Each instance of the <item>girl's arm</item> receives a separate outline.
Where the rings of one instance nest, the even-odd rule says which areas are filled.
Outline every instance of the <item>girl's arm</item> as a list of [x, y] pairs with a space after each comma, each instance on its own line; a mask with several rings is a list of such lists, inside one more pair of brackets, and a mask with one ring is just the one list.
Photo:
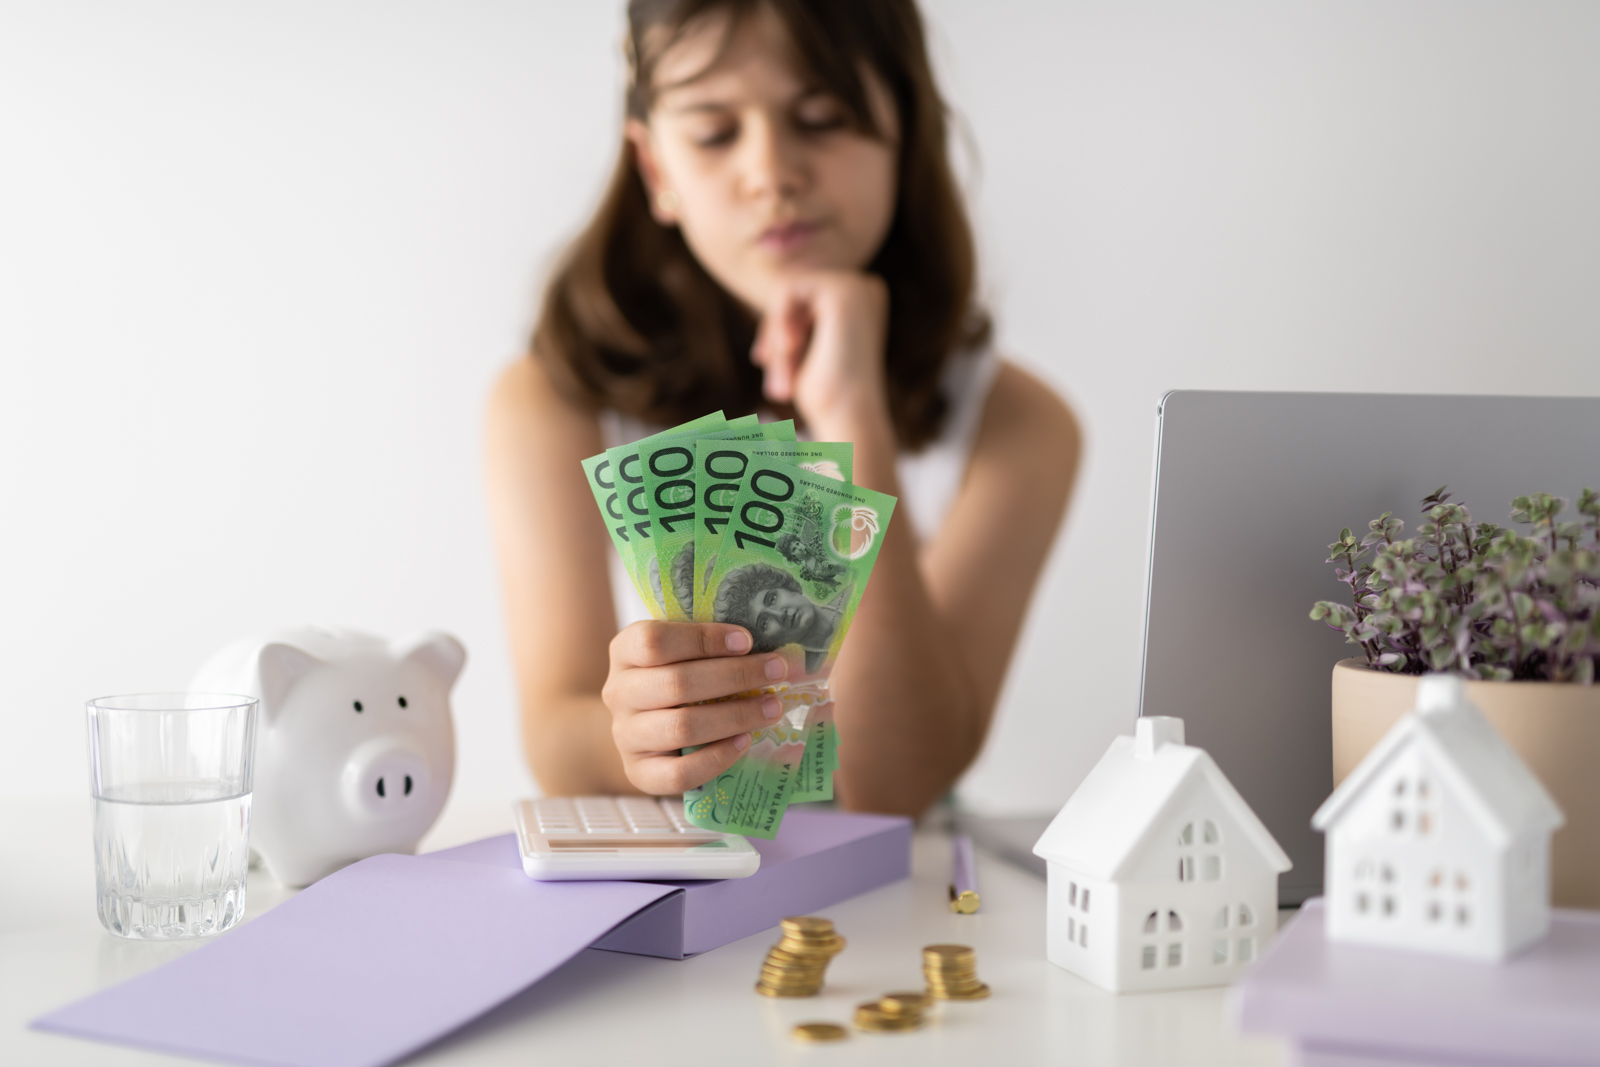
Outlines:
[[606, 558], [608, 536], [581, 473], [580, 460], [603, 450], [597, 417], [561, 399], [538, 363], [524, 357], [503, 374], [493, 390], [487, 420], [487, 481], [492, 530], [499, 560], [512, 657], [518, 684], [526, 759], [542, 789], [549, 795], [634, 793], [612, 739], [612, 715], [599, 696], [609, 671], [607, 648], [616, 630]]
[[[608, 536], [581, 471], [580, 460], [603, 450], [597, 418], [561, 399], [538, 362], [524, 358], [503, 374], [492, 395], [488, 419], [488, 490], [520, 697], [526, 758], [542, 789], [549, 795], [680, 793], [723, 772], [749, 744], [751, 731], [771, 724], [782, 710], [777, 700], [757, 698], [695, 706], [697, 702], [766, 686], [784, 677], [784, 661], [777, 655], [750, 655], [751, 635], [741, 627], [723, 624], [638, 622], [617, 633], [607, 563]], [[704, 746], [689, 756], [679, 755], [685, 746]]]
[[[1032, 592], [1066, 508], [1076, 471], [1081, 438], [1070, 409], [1045, 385], [1015, 366], [1003, 363], [988, 398], [962, 486], [934, 540], [917, 547], [908, 516], [897, 516], [881, 549], [869, 589], [835, 670], [841, 744], [838, 786], [842, 801], [851, 808], [918, 814], [938, 799], [971, 763], [982, 746]], [[863, 422], [856, 434], [856, 481], [899, 496], [892, 436]]]
[[[868, 589], [834, 671], [841, 766], [836, 782], [840, 797], [848, 807], [918, 814], [951, 786], [980, 750], [1032, 591], [1060, 523], [1075, 477], [1080, 442], [1076, 423], [1066, 405], [1042, 383], [1013, 366], [1003, 365], [992, 388], [960, 491], [933, 543], [919, 547], [904, 515], [891, 522]], [[858, 483], [899, 497], [895, 442], [886, 400], [883, 360], [889, 296], [884, 283], [874, 276], [845, 272], [815, 272], [790, 278], [766, 312], [753, 357], [765, 370], [764, 386], [771, 400], [792, 402], [818, 439], [854, 441], [854, 478]]]

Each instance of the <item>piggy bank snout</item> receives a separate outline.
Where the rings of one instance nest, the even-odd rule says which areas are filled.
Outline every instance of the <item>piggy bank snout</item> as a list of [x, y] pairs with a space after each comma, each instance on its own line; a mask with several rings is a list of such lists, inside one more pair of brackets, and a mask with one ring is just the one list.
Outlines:
[[404, 818], [430, 802], [433, 782], [428, 763], [421, 753], [394, 739], [379, 739], [362, 744], [352, 752], [343, 769], [342, 789], [345, 805], [355, 817], [369, 821], [385, 821]]

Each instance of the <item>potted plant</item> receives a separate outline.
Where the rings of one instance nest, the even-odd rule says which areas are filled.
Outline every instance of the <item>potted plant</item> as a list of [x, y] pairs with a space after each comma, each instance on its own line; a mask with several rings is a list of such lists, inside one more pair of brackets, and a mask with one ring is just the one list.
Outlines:
[[1600, 494], [1585, 488], [1577, 504], [1575, 521], [1561, 521], [1569, 501], [1544, 493], [1514, 499], [1510, 518], [1528, 532], [1477, 522], [1443, 487], [1421, 501], [1425, 520], [1408, 539], [1402, 522], [1387, 512], [1372, 521], [1360, 539], [1347, 527], [1330, 549], [1338, 580], [1349, 588], [1349, 603], [1319, 601], [1310, 616], [1341, 630], [1362, 654], [1335, 664], [1332, 681], [1332, 735], [1335, 784], [1341, 781], [1400, 717], [1414, 707], [1417, 676], [1434, 670], [1467, 676], [1467, 694], [1522, 757], [1562, 807], [1568, 821], [1552, 842], [1552, 895], [1557, 906], [1600, 908], [1600, 685], [1594, 684], [1600, 663]]

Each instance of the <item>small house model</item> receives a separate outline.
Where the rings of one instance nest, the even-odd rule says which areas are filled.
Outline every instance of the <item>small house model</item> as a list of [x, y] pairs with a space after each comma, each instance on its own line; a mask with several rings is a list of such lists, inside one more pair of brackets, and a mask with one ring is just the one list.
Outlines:
[[1492, 960], [1501, 959], [1542, 938], [1549, 927], [1549, 838], [1565, 820], [1549, 794], [1477, 708], [1467, 702], [1460, 678], [1434, 674], [1419, 681], [1417, 709], [1399, 720], [1316, 812], [1312, 826], [1326, 834], [1327, 938]]
[[1291, 867], [1290, 860], [1205, 751], [1184, 744], [1182, 719], [1150, 716], [1137, 721], [1135, 736], [1118, 736], [1033, 848], [1048, 864], [1047, 953], [1049, 960], [1114, 993], [1225, 984], [1255, 958], [1277, 926], [1277, 875]]

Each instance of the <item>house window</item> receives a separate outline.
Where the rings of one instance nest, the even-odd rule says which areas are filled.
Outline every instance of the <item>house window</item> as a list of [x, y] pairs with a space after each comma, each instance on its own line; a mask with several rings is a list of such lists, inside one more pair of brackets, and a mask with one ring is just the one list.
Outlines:
[[1251, 908], [1246, 904], [1242, 904], [1238, 906], [1238, 912], [1237, 925], [1241, 927], [1247, 927], [1253, 924], [1253, 914]]
[[1192, 822], [1184, 825], [1179, 837], [1180, 845], [1186, 846], [1194, 844], [1194, 825]]
[[1075, 942], [1077, 937], [1076, 928], [1076, 920], [1069, 917], [1068, 924], [1068, 937], [1069, 943]]
[[1159, 911], [1152, 911], [1147, 917], [1144, 923], [1143, 932], [1147, 934], [1152, 934], [1158, 932], [1159, 916]]
[[1079, 943], [1080, 947], [1087, 948], [1088, 932], [1088, 928], [1086, 923], [1079, 925]]
[[1183, 924], [1181, 918], [1174, 910], [1167, 913], [1167, 929], [1170, 931], [1183, 931]]
[[1214, 929], [1226, 929], [1228, 925], [1229, 913], [1228, 907], [1225, 904], [1217, 913], [1214, 920]]
[[1459, 905], [1456, 911], [1456, 920], [1458, 925], [1463, 927], [1469, 925], [1470, 921], [1470, 910], [1464, 905]]
[[1236, 944], [1236, 957], [1238, 962], [1242, 963], [1249, 962], [1253, 959], [1254, 953], [1254, 938], [1239, 938]]
[[1191, 882], [1195, 880], [1195, 869], [1194, 858], [1191, 856], [1180, 856], [1178, 863], [1178, 878], [1180, 882]]
[[1223, 938], [1213, 940], [1213, 946], [1212, 961], [1213, 965], [1222, 965], [1228, 963], [1228, 951], [1229, 943], [1227, 939]]
[[1172, 968], [1182, 966], [1183, 960], [1183, 945], [1180, 941], [1167, 944], [1166, 963], [1167, 967]]
[[1081, 894], [1081, 910], [1086, 913], [1090, 910], [1090, 891], [1088, 887], [1084, 887]]
[[1356, 894], [1355, 903], [1357, 912], [1364, 914], [1369, 910], [1370, 903], [1368, 895], [1364, 892]]
[[1204, 843], [1215, 844], [1220, 842], [1220, 835], [1216, 824], [1210, 820], [1205, 820], [1203, 827], [1203, 839]]
[[1069, 902], [1073, 907], [1077, 906], [1078, 900], [1078, 886], [1076, 882], [1070, 883], [1069, 898]]
[[1203, 857], [1202, 870], [1204, 881], [1218, 881], [1221, 877], [1221, 857], [1217, 855], [1207, 855]]
[[1156, 967], [1157, 951], [1155, 945], [1144, 945], [1141, 951], [1141, 969], [1146, 970], [1151, 970]]
[[1393, 917], [1396, 913], [1398, 909], [1395, 897], [1386, 894], [1382, 899], [1382, 910], [1383, 914], [1386, 918]]

